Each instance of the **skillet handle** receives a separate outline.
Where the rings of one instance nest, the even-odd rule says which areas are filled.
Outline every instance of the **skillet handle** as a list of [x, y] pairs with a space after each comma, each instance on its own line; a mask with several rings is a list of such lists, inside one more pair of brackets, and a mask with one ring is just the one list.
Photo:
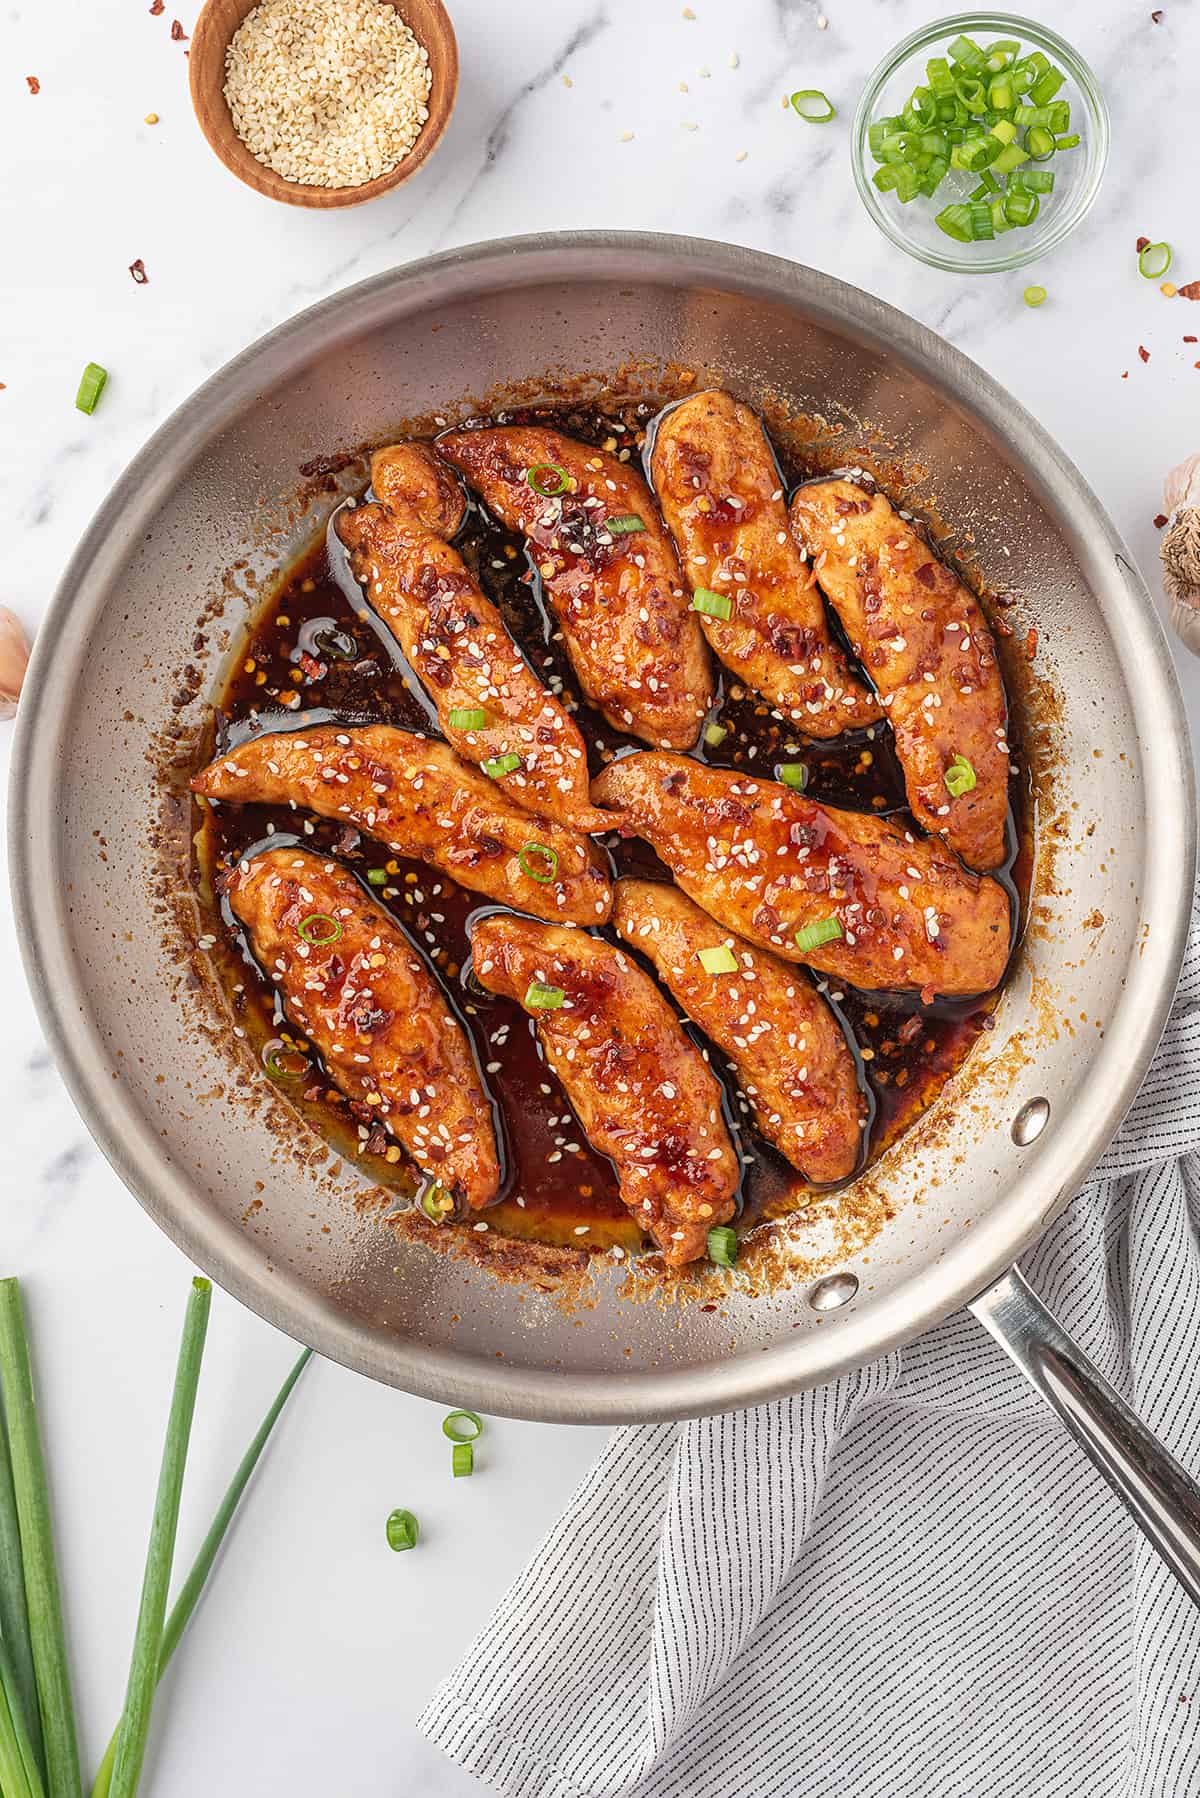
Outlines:
[[1158, 1441], [1066, 1333], [1015, 1267], [971, 1302], [970, 1309], [1054, 1411], [1099, 1470], [1195, 1604], [1200, 1608], [1200, 1488]]

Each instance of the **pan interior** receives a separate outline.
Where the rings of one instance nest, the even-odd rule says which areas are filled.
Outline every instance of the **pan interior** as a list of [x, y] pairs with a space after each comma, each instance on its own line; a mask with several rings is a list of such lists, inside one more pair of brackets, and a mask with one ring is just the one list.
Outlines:
[[[37, 993], [65, 1074], [100, 1144], [146, 1206], [197, 1261], [254, 1308], [327, 1354], [403, 1387], [524, 1415], [611, 1419], [729, 1408], [868, 1358], [961, 1302], [1033, 1237], [1114, 1130], [1160, 1029], [1177, 969], [1192, 856], [1190, 771], [1169, 661], [1148, 602], [1094, 498], [1029, 420], [963, 359], [876, 302], [791, 264], [684, 240], [619, 237], [525, 241], [435, 260], [355, 288], [280, 330], [211, 382], [138, 458], [80, 548], [39, 647], [21, 740], [14, 810], [18, 903]], [[213, 1020], [213, 998], [175, 929], [188, 908], [186, 814], [173, 806], [162, 773], [189, 757], [208, 699], [268, 576], [304, 542], [358, 473], [338, 456], [387, 439], [402, 418], [460, 418], [505, 383], [545, 392], [588, 370], [593, 391], [678, 378], [679, 367], [767, 409], [821, 415], [850, 445], [868, 442], [928, 477], [919, 485], [942, 519], [970, 532], [983, 576], [1015, 597], [1008, 617], [1020, 642], [1033, 624], [1038, 641], [1023, 726], [1036, 777], [1037, 856], [1030, 927], [992, 1029], [930, 1115], [873, 1172], [892, 1216], [872, 1241], [847, 1254], [826, 1222], [794, 1244], [792, 1272], [771, 1295], [750, 1295], [734, 1276], [716, 1309], [622, 1296], [620, 1270], [608, 1269], [582, 1296], [506, 1283], [484, 1267], [401, 1240], [353, 1206], [361, 1183], [313, 1138], [298, 1142], [288, 1114]], [[832, 1311], [811, 1305], [813, 1279], [832, 1270], [855, 1274], [858, 1294]], [[1033, 1098], [1048, 1102], [1048, 1123], [1031, 1143], [1011, 1126]]]

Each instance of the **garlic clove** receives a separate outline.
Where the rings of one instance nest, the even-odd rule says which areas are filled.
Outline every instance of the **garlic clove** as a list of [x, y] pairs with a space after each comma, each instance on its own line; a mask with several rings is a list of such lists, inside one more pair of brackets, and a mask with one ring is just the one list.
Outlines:
[[1184, 505], [1200, 510], [1200, 455], [1191, 455], [1182, 462], [1168, 474], [1164, 482], [1164, 505], [1168, 516]]
[[28, 642], [20, 622], [10, 609], [0, 606], [0, 719], [11, 719], [15, 714], [29, 659]]

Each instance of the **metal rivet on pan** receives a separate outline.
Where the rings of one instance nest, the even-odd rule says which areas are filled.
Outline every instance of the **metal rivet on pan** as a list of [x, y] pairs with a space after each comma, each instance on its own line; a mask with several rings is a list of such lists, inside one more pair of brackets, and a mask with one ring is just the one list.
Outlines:
[[1027, 1146], [1033, 1143], [1041, 1134], [1049, 1118], [1050, 1110], [1049, 1102], [1043, 1097], [1036, 1097], [1027, 1102], [1020, 1110], [1014, 1119], [1011, 1129], [1012, 1138], [1019, 1146]]
[[843, 1272], [819, 1281], [809, 1293], [809, 1304], [815, 1311], [829, 1311], [839, 1308], [849, 1302], [857, 1293], [859, 1286], [858, 1278], [851, 1273]]

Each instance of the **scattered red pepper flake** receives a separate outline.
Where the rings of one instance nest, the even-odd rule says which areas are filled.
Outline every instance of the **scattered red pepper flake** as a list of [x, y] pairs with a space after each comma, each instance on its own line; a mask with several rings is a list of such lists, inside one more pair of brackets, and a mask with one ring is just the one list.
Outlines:
[[1036, 654], [1038, 639], [1038, 632], [1036, 627], [1030, 627], [1027, 633], [1025, 646], [1027, 658], [1032, 662]]
[[1136, 241], [1136, 251], [1139, 256], [1144, 249], [1148, 248], [1151, 240], [1144, 235], [1140, 235]]
[[1190, 300], [1200, 300], [1200, 279], [1181, 286], [1177, 290], [1178, 294]]
[[1185, 343], [1195, 343], [1200, 340], [1194, 335], [1190, 335], [1184, 334], [1182, 341]]
[[129, 267], [128, 271], [136, 284], [143, 285], [148, 283], [148, 276], [145, 269], [143, 259], [137, 258]]
[[161, 15], [165, 8], [165, 0], [152, 0], [149, 11], [152, 16], [156, 16]]
[[40, 81], [38, 77], [34, 76], [26, 76], [27, 87], [31, 95], [37, 95], [40, 91]]
[[1163, 15], [1163, 11], [1160, 9], [1151, 12], [1150, 16], [1153, 23], [1157, 24], [1161, 22]]
[[1138, 345], [1138, 353], [1143, 363], [1147, 363], [1150, 359], [1150, 353], [1143, 345]]
[[1153, 524], [1156, 529], [1162, 529], [1168, 521], [1167, 515], [1160, 513], [1154, 517]]
[[187, 35], [184, 30], [181, 23], [177, 19], [172, 21], [170, 32], [171, 40], [178, 42], [185, 41]]
[[1129, 371], [1127, 370], [1121, 374], [1121, 379], [1126, 380], [1128, 379]]

